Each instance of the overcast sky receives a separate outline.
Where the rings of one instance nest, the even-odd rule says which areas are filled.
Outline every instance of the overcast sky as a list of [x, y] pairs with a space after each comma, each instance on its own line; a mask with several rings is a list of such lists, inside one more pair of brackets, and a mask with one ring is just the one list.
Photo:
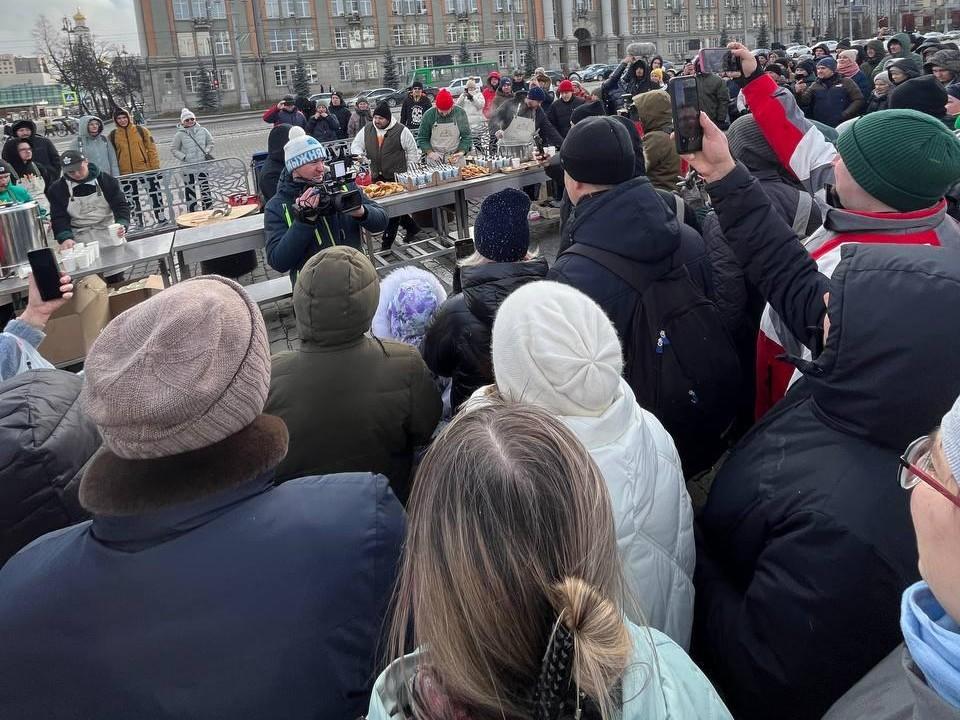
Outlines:
[[31, 33], [37, 18], [43, 13], [56, 28], [60, 28], [63, 16], [73, 16], [78, 6], [87, 17], [87, 23], [94, 35], [104, 42], [125, 46], [130, 53], [139, 53], [139, 46], [134, 9], [134, 0], [43, 0], [31, 2], [22, 0], [0, 0], [4, 7], [0, 29], [0, 54], [36, 55], [36, 48]]

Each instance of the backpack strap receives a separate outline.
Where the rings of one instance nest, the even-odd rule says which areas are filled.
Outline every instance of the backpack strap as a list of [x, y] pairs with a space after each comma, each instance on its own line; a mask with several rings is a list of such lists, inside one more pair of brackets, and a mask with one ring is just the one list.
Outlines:
[[798, 203], [792, 226], [794, 230], [801, 239], [807, 235], [806, 230], [809, 223], [813, 200], [810, 194], [803, 190], [799, 190]]
[[581, 256], [592, 260], [617, 276], [642, 295], [650, 285], [663, 276], [671, 272], [673, 265], [670, 258], [654, 264], [649, 264], [633, 262], [615, 253], [591, 246], [575, 242], [560, 255], [572, 254]]

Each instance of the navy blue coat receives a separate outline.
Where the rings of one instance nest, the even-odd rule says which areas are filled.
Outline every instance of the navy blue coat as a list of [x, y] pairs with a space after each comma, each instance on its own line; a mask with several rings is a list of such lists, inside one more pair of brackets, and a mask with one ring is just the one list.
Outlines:
[[386, 229], [388, 218], [384, 209], [361, 193], [363, 205], [367, 211], [367, 216], [362, 220], [358, 220], [347, 214], [337, 213], [325, 217], [326, 223], [322, 222], [317, 225], [303, 223], [296, 219], [293, 203], [308, 187], [303, 183], [297, 182], [285, 168], [279, 179], [276, 193], [267, 204], [264, 210], [264, 227], [267, 262], [278, 272], [289, 272], [294, 282], [297, 273], [307, 260], [322, 249], [338, 245], [346, 245], [361, 250], [361, 227], [372, 233], [382, 232]]
[[202, 498], [139, 515], [103, 516], [44, 536], [12, 558], [0, 572], [0, 717], [12, 720], [21, 718], [114, 720], [173, 718], [177, 720], [355, 718], [367, 708], [383, 618], [392, 586], [404, 530], [404, 513], [383, 476], [356, 473], [297, 479], [275, 487], [269, 474]]

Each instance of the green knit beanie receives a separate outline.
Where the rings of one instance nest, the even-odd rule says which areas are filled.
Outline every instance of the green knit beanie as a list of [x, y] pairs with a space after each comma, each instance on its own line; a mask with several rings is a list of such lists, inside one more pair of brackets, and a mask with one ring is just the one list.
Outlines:
[[960, 180], [960, 141], [940, 120], [915, 110], [896, 109], [875, 112], [860, 118], [840, 135], [835, 145], [849, 173], [859, 186], [874, 198], [900, 212], [921, 210], [937, 203], [949, 187]]

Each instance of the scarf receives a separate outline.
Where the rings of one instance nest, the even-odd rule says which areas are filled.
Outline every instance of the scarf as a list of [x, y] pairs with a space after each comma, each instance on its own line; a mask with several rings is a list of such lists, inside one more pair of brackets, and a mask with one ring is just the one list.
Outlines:
[[837, 71], [843, 77], [851, 78], [859, 72], [861, 68], [853, 61], [845, 63], [842, 62], [838, 64]]
[[903, 594], [901, 610], [901, 626], [906, 644], [914, 661], [923, 673], [928, 685], [946, 702], [960, 710], [960, 626], [945, 611], [934, 596], [926, 582], [920, 581], [909, 587]]

